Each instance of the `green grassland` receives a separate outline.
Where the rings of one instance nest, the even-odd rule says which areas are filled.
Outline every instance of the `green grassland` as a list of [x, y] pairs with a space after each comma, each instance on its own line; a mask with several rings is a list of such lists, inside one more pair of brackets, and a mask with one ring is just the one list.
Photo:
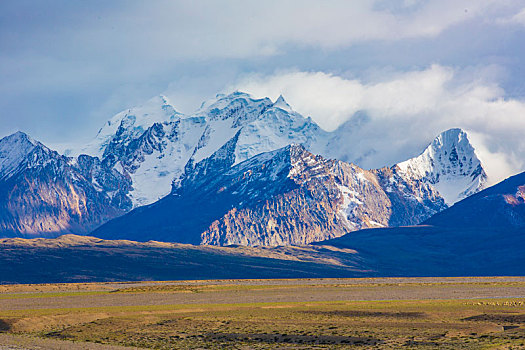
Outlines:
[[[280, 283], [260, 281], [252, 284], [234, 283], [140, 284], [127, 287], [123, 285], [111, 290], [72, 291], [44, 292], [0, 293], [0, 332], [66, 341], [108, 344], [157, 349], [272, 349], [351, 348], [376, 349], [525, 349], [525, 281], [502, 281], [494, 280], [454, 283], [442, 282], [418, 282], [415, 278], [404, 282], [353, 283], [351, 279], [340, 283]], [[507, 297], [479, 298], [456, 298], [466, 291], [474, 295], [494, 292]], [[449, 298], [434, 298], [431, 293], [436, 289], [449, 294]], [[383, 300], [365, 300], [371, 293], [384, 293]], [[260, 298], [266, 302], [252, 302]]]

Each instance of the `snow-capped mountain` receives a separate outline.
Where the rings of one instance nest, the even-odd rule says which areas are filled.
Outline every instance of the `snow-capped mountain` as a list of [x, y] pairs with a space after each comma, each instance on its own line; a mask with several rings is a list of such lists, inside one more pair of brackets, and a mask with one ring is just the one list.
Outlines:
[[[80, 151], [103, 158], [105, 162], [132, 179], [133, 188], [130, 194], [134, 207], [152, 203], [168, 194], [173, 186], [178, 186], [186, 168], [210, 156], [232, 139], [236, 138], [232, 165], [237, 164], [258, 154], [278, 149], [292, 143], [301, 144], [314, 153], [349, 162], [355, 162], [366, 155], [356, 154], [358, 139], [352, 127], [358, 118], [354, 118], [351, 123], [346, 123], [333, 132], [326, 132], [310, 119], [294, 111], [281, 95], [274, 103], [269, 98], [257, 99], [242, 91], [226, 95], [219, 94], [214, 99], [204, 102], [199, 110], [189, 116], [181, 115], [163, 96], [151, 99], [143, 106], [130, 109], [117, 114], [101, 129], [93, 142]], [[421, 179], [435, 187], [442, 195], [449, 205], [481, 189], [486, 181], [486, 175], [464, 130], [452, 129], [439, 135], [420, 156], [398, 164], [405, 181], [416, 178]]]
[[[143, 106], [130, 109], [117, 114], [101, 129], [93, 142], [75, 153], [85, 152], [91, 155], [101, 157], [118, 171], [132, 178], [133, 187], [130, 193], [134, 207], [152, 203], [168, 194], [173, 186], [178, 186], [180, 176], [184, 176], [184, 170], [188, 165], [195, 164], [208, 157], [235, 137], [234, 165], [258, 154], [278, 149], [292, 143], [304, 145], [308, 150], [317, 154], [350, 162], [358, 161], [360, 156], [355, 154], [356, 137], [347, 122], [334, 132], [326, 132], [310, 119], [294, 111], [281, 95], [274, 103], [268, 98], [256, 99], [243, 92], [235, 92], [228, 95], [217, 95], [214, 99], [204, 102], [199, 110], [189, 116], [182, 115], [162, 96], [151, 99]], [[406, 181], [414, 178], [423, 179], [434, 186], [445, 198], [447, 203], [451, 204], [483, 187], [486, 176], [464, 131], [454, 134], [453, 129], [440, 135], [421, 156], [399, 164]], [[465, 174], [471, 175], [479, 164], [480, 175], [469, 180]], [[458, 160], [449, 157], [454, 156], [454, 148], [458, 154]]]
[[419, 179], [434, 186], [443, 197], [448, 205], [451, 205], [458, 201], [478, 192], [486, 186], [487, 176], [477, 155], [474, 148], [469, 141], [467, 133], [461, 129], [455, 128], [443, 132], [435, 138], [432, 142], [419, 156], [398, 164], [399, 170], [399, 174], [406, 179]]
[[101, 158], [116, 149], [126, 147], [134, 139], [138, 138], [149, 128], [156, 123], [163, 123], [179, 119], [182, 115], [175, 110], [166, 97], [161, 95], [148, 100], [145, 104], [125, 110], [117, 114], [108, 121], [98, 132], [95, 138], [89, 144], [82, 146], [77, 149], [71, 149], [66, 151], [67, 155], [77, 156], [81, 154], [87, 154]]
[[230, 140], [236, 136], [234, 165], [258, 154], [277, 149], [292, 143], [300, 143], [315, 151], [319, 150], [327, 133], [309, 118], [305, 118], [291, 109], [282, 96], [275, 103], [268, 99], [254, 99], [248, 93], [236, 92], [229, 95], [218, 95], [213, 99], [204, 103], [194, 114], [187, 116], [178, 113], [165, 97], [153, 98], [143, 106], [123, 111], [111, 119], [99, 132], [95, 139], [89, 146], [71, 153], [76, 154], [85, 153], [103, 158], [105, 162], [132, 179], [133, 187], [130, 193], [134, 207], [152, 203], [170, 193], [173, 181], [177, 182], [188, 163], [194, 164], [210, 156]]
[[0, 140], [0, 179], [4, 180], [10, 177], [21, 167], [23, 162], [27, 160], [28, 155], [37, 147], [45, 147], [22, 132], [17, 132]]
[[124, 213], [131, 208], [131, 202], [127, 196], [131, 184], [129, 179], [117, 172], [103, 166], [98, 158], [83, 155], [78, 158], [71, 158], [60, 155], [20, 131], [0, 140], [0, 231], [3, 236], [54, 236], [64, 233], [77, 233], [84, 234], [108, 220]]
[[[270, 98], [256, 99], [245, 93], [237, 92], [227, 95], [219, 95], [203, 104], [199, 110], [189, 116], [179, 113], [163, 95], [152, 99], [143, 105], [126, 110], [116, 115], [102, 127], [93, 141], [88, 145], [68, 152], [72, 157], [61, 156], [27, 137], [9, 137], [3, 140], [4, 147], [0, 149], [0, 179], [9, 178], [25, 165], [30, 154], [35, 147], [47, 150], [65, 171], [64, 184], [79, 178], [88, 198], [99, 198], [94, 201], [101, 204], [94, 217], [89, 217], [90, 205], [80, 219], [65, 219], [79, 222], [74, 231], [80, 233], [134, 208], [154, 203], [171, 193], [178, 193], [188, 187], [188, 183], [197, 179], [208, 182], [260, 154], [277, 150], [292, 144], [304, 146], [306, 150], [324, 157], [350, 161], [357, 157], [355, 144], [359, 142], [356, 132], [352, 131], [352, 123], [346, 123], [335, 132], [326, 132], [314, 122], [294, 111], [281, 95], [274, 103]], [[365, 205], [370, 195], [367, 188], [338, 188], [343, 200], [337, 210], [346, 221], [346, 229], [351, 230], [369, 227], [413, 224], [444, 208], [439, 201], [440, 195], [450, 204], [481, 189], [485, 183], [486, 175], [478, 158], [465, 133], [457, 128], [441, 134], [420, 156], [392, 167], [363, 172], [375, 181], [389, 199], [391, 206], [406, 208], [390, 213], [388, 207], [382, 219], [366, 219], [371, 203]], [[12, 230], [20, 232], [37, 232], [38, 228], [31, 223], [18, 226], [12, 225]], [[46, 162], [42, 162], [33, 168], [32, 177], [38, 172], [46, 173]], [[56, 215], [70, 211], [69, 207], [56, 206]], [[58, 229], [41, 229], [42, 232], [64, 232], [65, 227]], [[38, 205], [48, 205], [39, 200], [30, 205], [36, 210]], [[2, 185], [10, 192], [9, 186], [17, 186], [15, 182]], [[32, 191], [46, 191], [35, 185]], [[238, 208], [239, 199], [232, 207]]]
[[248, 93], [236, 92], [227, 96], [219, 95], [217, 101], [198, 111], [197, 115], [206, 116], [207, 126], [192, 157], [194, 164], [208, 157], [230, 140], [239, 132], [238, 140], [235, 152], [235, 164], [243, 161], [261, 153], [281, 148], [292, 143], [302, 144], [314, 151], [319, 150], [323, 137], [327, 134], [312, 120], [294, 112], [281, 95], [274, 104], [269, 98], [259, 99], [253, 99]]
[[172, 194], [149, 206], [139, 208], [100, 227], [92, 234], [104, 238], [126, 238], [140, 241], [159, 240], [199, 244], [226, 245], [234, 244], [251, 245], [280, 245], [303, 244], [335, 237], [361, 228], [380, 227], [396, 224], [415, 224], [446, 207], [444, 201], [431, 186], [421, 181], [405, 181], [392, 170], [367, 171], [354, 165], [335, 160], [329, 160], [309, 152], [302, 145], [290, 145], [277, 150], [257, 155], [243, 162], [235, 164], [235, 151], [239, 133], [214, 154], [188, 168], [178, 187], [174, 188]]

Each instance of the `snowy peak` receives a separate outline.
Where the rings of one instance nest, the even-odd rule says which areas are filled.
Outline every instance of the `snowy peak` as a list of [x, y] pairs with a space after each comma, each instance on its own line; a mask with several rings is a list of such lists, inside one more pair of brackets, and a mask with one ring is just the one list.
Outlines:
[[142, 105], [122, 111], [111, 118], [98, 132], [94, 140], [84, 147], [78, 150], [73, 150], [69, 152], [73, 155], [84, 154], [101, 157], [103, 156], [105, 151], [112, 142], [128, 142], [133, 138], [139, 137], [144, 132], [155, 123], [166, 123], [178, 120], [184, 116], [181, 113], [177, 112], [165, 96], [160, 95], [149, 100]]
[[258, 116], [266, 109], [272, 105], [271, 100], [267, 98], [261, 99], [255, 99], [249, 94], [237, 91], [228, 95], [217, 95], [215, 99], [205, 102], [201, 108], [194, 114], [197, 116], [205, 116], [208, 121], [216, 121], [231, 120], [234, 127], [240, 126], [244, 123], [254, 120]]
[[444, 198], [447, 204], [451, 205], [464, 198], [483, 189], [487, 180], [487, 176], [477, 155], [474, 148], [470, 142], [467, 133], [463, 130], [458, 128], [454, 128], [443, 132], [437, 136], [429, 146], [419, 156], [398, 164], [401, 173], [406, 177], [420, 179], [434, 186]]
[[281, 94], [273, 105], [273, 107], [278, 108], [279, 108], [290, 113], [294, 112], [293, 111], [290, 105], [287, 103], [282, 95]]
[[250, 94], [243, 92], [237, 91], [227, 95], [225, 94], [218, 94], [213, 98], [202, 103], [201, 107], [193, 114], [198, 115], [203, 114], [207, 116], [211, 111], [214, 114], [212, 111], [218, 111], [226, 109], [232, 109], [236, 106], [245, 106], [258, 104], [261, 102], [267, 105], [271, 105], [271, 101], [267, 98], [263, 99], [257, 99], [253, 98]]
[[46, 147], [23, 132], [19, 131], [11, 135], [7, 136], [0, 140], [0, 179], [3, 179], [12, 175], [27, 158], [35, 148], [39, 147], [47, 151]]
[[31, 147], [37, 146], [40, 142], [33, 140], [30, 136], [23, 132], [19, 131], [0, 139], [0, 148], [7, 148], [17, 146], [21, 146], [25, 148], [24, 146]]
[[[321, 137], [325, 132], [309, 119], [305, 118], [292, 110], [282, 97], [274, 104], [269, 98], [257, 99], [246, 93], [240, 92], [235, 92], [229, 95], [220, 95], [211, 102], [205, 103], [201, 109], [196, 112], [196, 116], [202, 116], [206, 118], [206, 128], [195, 149], [192, 159], [196, 163], [210, 156], [214, 152], [240, 132], [235, 150], [235, 164], [239, 163], [261, 153], [270, 151], [284, 147], [289, 144], [296, 143], [304, 144], [309, 148], [318, 142]], [[318, 150], [314, 147], [314, 151]]]

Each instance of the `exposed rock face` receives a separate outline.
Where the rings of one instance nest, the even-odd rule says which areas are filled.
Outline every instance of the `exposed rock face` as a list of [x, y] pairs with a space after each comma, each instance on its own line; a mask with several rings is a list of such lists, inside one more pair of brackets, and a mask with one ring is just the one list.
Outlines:
[[[263, 202], [257, 202], [229, 210], [224, 216], [213, 222], [201, 236], [202, 244], [226, 245], [231, 244], [254, 245], [275, 245], [304, 244], [342, 235], [363, 228], [380, 227], [394, 225], [408, 225], [415, 224], [446, 207], [438, 193], [429, 186], [419, 181], [405, 182], [390, 169], [369, 172], [354, 165], [313, 155], [300, 146], [292, 146], [284, 150], [289, 153], [289, 166], [283, 174], [294, 184]], [[250, 169], [235, 169], [239, 177], [242, 171], [243, 180], [248, 175], [253, 178], [254, 171]], [[227, 189], [227, 185], [220, 187]]]
[[113, 220], [95, 231], [94, 235], [107, 238], [120, 238], [125, 237], [141, 241], [154, 240], [221, 245], [239, 244], [244, 245], [278, 245], [305, 244], [339, 236], [361, 228], [386, 226], [392, 223], [414, 224], [446, 207], [442, 199], [432, 187], [421, 182], [407, 183], [396, 177], [395, 170], [366, 171], [354, 165], [314, 155], [301, 146], [293, 145], [271, 152], [260, 154], [232, 167], [236, 137], [211, 156], [194, 165], [189, 165], [185, 176], [181, 178], [171, 195], [153, 205], [135, 210], [120, 218]]
[[416, 178], [412, 179], [404, 176], [399, 171], [397, 165], [392, 167], [373, 170], [373, 172], [377, 177], [381, 187], [386, 193], [393, 208], [398, 208], [397, 210], [393, 210], [386, 226], [397, 226], [414, 225], [443, 210], [448, 207], [440, 194], [433, 186], [422, 180]]
[[79, 157], [78, 160], [60, 155], [22, 133], [19, 132], [0, 140], [0, 231], [3, 236], [17, 235], [28, 236], [36, 235], [43, 236], [56, 236], [63, 233], [86, 233], [106, 221], [124, 213], [131, 208], [131, 203], [126, 194], [130, 188], [130, 181], [118, 172], [105, 168], [98, 159], [88, 156]]

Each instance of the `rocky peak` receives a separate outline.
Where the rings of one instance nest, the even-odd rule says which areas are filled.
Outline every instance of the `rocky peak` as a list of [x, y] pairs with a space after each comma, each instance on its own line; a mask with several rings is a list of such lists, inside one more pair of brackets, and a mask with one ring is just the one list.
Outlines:
[[282, 95], [280, 95], [272, 107], [277, 108], [279, 108], [290, 113], [294, 112], [293, 111], [290, 105], [287, 103]]
[[0, 179], [4, 179], [14, 174], [24, 164], [27, 166], [36, 165], [45, 160], [46, 156], [52, 151], [39, 142], [33, 139], [28, 135], [19, 131], [0, 140]]
[[155, 123], [170, 123], [184, 117], [181, 113], [177, 112], [165, 96], [160, 95], [152, 98], [141, 105], [127, 109], [118, 113], [109, 120], [104, 125], [98, 132], [95, 138], [88, 144], [77, 149], [67, 150], [67, 153], [72, 155], [87, 154], [93, 156], [97, 156], [101, 158], [117, 152], [127, 145], [133, 139], [138, 137]]
[[131, 209], [131, 204], [127, 194], [131, 186], [129, 179], [112, 169], [104, 166], [98, 158], [82, 155], [77, 158], [72, 158], [61, 155], [22, 133], [17, 133], [0, 140], [0, 161], [2, 172], [0, 179], [0, 235], [15, 235], [56, 236], [66, 232], [84, 233], [105, 222]]
[[228, 95], [219, 95], [214, 99], [204, 103], [202, 107], [194, 114], [198, 116], [203, 114], [210, 121], [232, 120], [232, 127], [238, 127], [256, 118], [267, 108], [273, 104], [269, 98], [259, 99], [255, 99], [249, 94], [237, 91]]

